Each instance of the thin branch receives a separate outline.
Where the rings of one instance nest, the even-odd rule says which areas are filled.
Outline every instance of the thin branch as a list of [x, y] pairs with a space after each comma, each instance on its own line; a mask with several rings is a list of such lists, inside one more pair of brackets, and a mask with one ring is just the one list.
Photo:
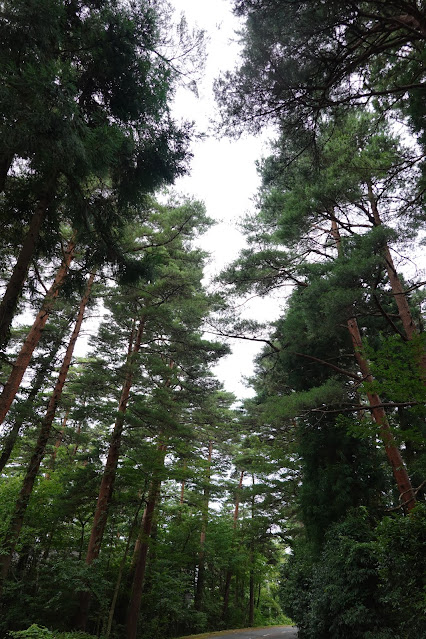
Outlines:
[[316, 357], [298, 352], [292, 351], [292, 354], [324, 365], [342, 374], [358, 381], [362, 381], [361, 377], [356, 374], [341, 368], [326, 361]]
[[258, 342], [264, 343], [268, 345], [276, 352], [280, 352], [281, 349], [275, 346], [270, 340], [262, 338], [243, 336], [244, 335], [232, 334], [227, 333], [220, 331], [221, 332], [210, 331], [206, 331], [206, 333], [217, 336], [235, 339]]
[[388, 322], [396, 333], [400, 335], [401, 338], [405, 341], [407, 341], [407, 337], [403, 334], [393, 321], [389, 314], [387, 313], [381, 304], [376, 294], [373, 294], [373, 299], [381, 314]]
[[416, 406], [425, 404], [422, 402], [413, 401], [411, 402], [384, 402], [379, 404], [369, 405], [361, 405], [363, 404], [356, 405], [354, 404], [347, 408], [341, 407], [337, 409], [311, 408], [308, 412], [317, 412], [329, 414], [332, 414], [348, 412], [355, 412], [367, 410], [372, 410], [378, 408], [399, 408]]

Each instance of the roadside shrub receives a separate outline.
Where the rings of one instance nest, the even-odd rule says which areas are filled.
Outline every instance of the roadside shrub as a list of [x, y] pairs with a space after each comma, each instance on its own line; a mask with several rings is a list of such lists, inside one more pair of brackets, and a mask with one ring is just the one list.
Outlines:
[[320, 558], [315, 561], [307, 543], [299, 545], [283, 570], [280, 595], [284, 611], [292, 617], [299, 628], [299, 639], [418, 639], [426, 636], [426, 543], [426, 506], [420, 503], [407, 517], [400, 513], [384, 517], [377, 526], [373, 526], [365, 508], [356, 509], [349, 514], [344, 521], [329, 528]]
[[53, 631], [33, 623], [28, 629], [24, 630], [9, 632], [9, 636], [15, 639], [94, 639], [94, 636], [79, 631], [73, 632], [61, 632]]

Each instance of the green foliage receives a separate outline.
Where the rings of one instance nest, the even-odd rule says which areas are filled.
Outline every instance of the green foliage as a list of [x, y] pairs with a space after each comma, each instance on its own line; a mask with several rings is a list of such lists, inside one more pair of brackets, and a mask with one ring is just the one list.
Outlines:
[[350, 512], [343, 521], [330, 527], [321, 555], [318, 560], [312, 560], [308, 545], [302, 543], [295, 546], [293, 557], [283, 566], [281, 586], [281, 597], [284, 610], [290, 614], [299, 627], [301, 639], [321, 639], [329, 636], [335, 639], [387, 639], [393, 637], [400, 639], [414, 639], [423, 636], [426, 628], [424, 618], [424, 526], [425, 510], [424, 505], [419, 505], [407, 518], [400, 515], [385, 518], [376, 526], [369, 517], [365, 508]]
[[51, 631], [46, 628], [33, 623], [30, 627], [25, 630], [9, 632], [9, 635], [15, 639], [93, 639], [94, 635], [90, 635], [86, 633], [77, 631], [73, 632], [63, 632]]
[[420, 334], [410, 341], [404, 341], [399, 334], [386, 337], [382, 336], [375, 339], [375, 347], [370, 346], [368, 340], [366, 341], [365, 354], [371, 362], [371, 367], [375, 380], [373, 384], [364, 385], [370, 390], [400, 403], [407, 402], [408, 406], [412, 402], [411, 412], [415, 415], [416, 413], [422, 415], [426, 398], [426, 392], [422, 377], [420, 365], [426, 346], [426, 339], [424, 334]]
[[385, 517], [379, 524], [376, 530], [379, 585], [378, 597], [389, 627], [397, 630], [404, 639], [414, 639], [426, 635], [426, 621], [424, 613], [426, 602], [425, 578], [426, 570], [426, 543], [424, 533], [426, 522], [426, 509], [425, 504], [418, 504], [408, 517], [402, 517], [397, 515]]

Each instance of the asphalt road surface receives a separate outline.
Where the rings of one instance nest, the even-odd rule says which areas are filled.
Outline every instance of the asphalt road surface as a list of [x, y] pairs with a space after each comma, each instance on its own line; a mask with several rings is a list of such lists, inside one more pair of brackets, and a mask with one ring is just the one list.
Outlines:
[[297, 628], [290, 626], [284, 626], [280, 627], [275, 627], [251, 629], [247, 629], [239, 631], [234, 631], [228, 634], [221, 634], [213, 639], [297, 639]]

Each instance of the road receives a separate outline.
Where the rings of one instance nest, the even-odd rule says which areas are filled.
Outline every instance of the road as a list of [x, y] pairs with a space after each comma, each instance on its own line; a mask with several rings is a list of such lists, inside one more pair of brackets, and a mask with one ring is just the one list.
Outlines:
[[[248, 629], [237, 631], [233, 631], [229, 633], [221, 633], [220, 635], [212, 636], [213, 639], [292, 639], [297, 639], [297, 628], [290, 626], [283, 626], [279, 627], [275, 627]], [[209, 639], [209, 637], [205, 638]]]

